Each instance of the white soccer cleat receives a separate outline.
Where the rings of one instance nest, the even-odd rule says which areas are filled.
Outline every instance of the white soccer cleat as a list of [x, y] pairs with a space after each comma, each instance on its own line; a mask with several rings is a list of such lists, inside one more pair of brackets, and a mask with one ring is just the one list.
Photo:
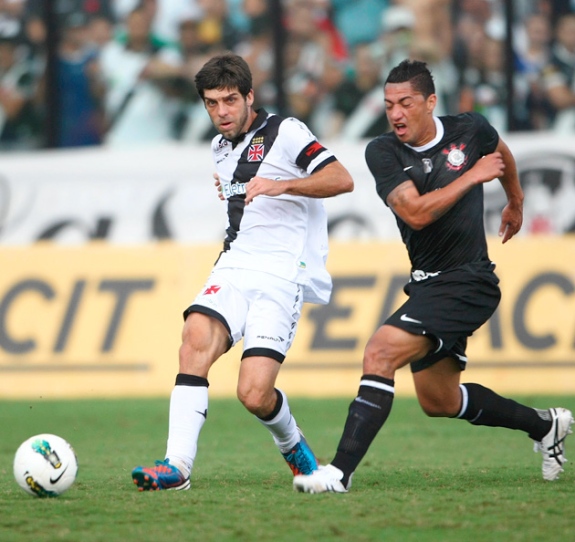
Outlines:
[[346, 493], [351, 486], [351, 476], [346, 488], [342, 482], [343, 476], [343, 472], [339, 469], [329, 463], [325, 466], [320, 465], [317, 470], [308, 475], [298, 475], [294, 477], [293, 484], [294, 490], [302, 492], [313, 494], [329, 492], [336, 493]]
[[543, 456], [542, 472], [544, 480], [552, 481], [557, 479], [563, 471], [563, 464], [568, 460], [564, 457], [565, 447], [565, 439], [567, 435], [573, 433], [570, 427], [574, 422], [571, 411], [563, 408], [550, 408], [549, 412], [552, 418], [552, 426], [548, 434], [544, 436], [541, 442], [535, 442], [534, 447], [535, 452], [541, 452]]

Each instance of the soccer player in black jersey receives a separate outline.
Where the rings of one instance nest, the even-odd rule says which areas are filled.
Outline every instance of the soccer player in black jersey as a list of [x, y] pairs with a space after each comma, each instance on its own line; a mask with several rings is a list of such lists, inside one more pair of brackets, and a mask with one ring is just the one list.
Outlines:
[[294, 338], [303, 302], [327, 304], [331, 291], [331, 279], [325, 267], [328, 247], [327, 218], [322, 199], [351, 191], [354, 185], [350, 174], [331, 152], [322, 145], [302, 122], [254, 109], [254, 95], [250, 70], [244, 58], [227, 52], [209, 60], [196, 75], [195, 84], [212, 122], [219, 133], [213, 140], [211, 147], [219, 198], [227, 202], [228, 225], [222, 251], [205, 285], [185, 312], [179, 359], [179, 369], [170, 400], [168, 440], [165, 458], [151, 467], [136, 467], [131, 474], [139, 490], [188, 489], [200, 432], [208, 413], [208, 374], [212, 365], [229, 349], [243, 339], [243, 349], [237, 389], [238, 398], [269, 432], [293, 474], [313, 472], [317, 467], [316, 459], [291, 413], [286, 395], [275, 387], [276, 378]]
[[507, 195], [507, 204], [503, 210], [499, 234], [504, 244], [519, 231], [522, 223], [522, 193], [513, 156], [494, 128], [480, 114], [470, 113], [437, 118], [433, 114], [436, 101], [433, 78], [425, 63], [406, 60], [391, 70], [384, 86], [385, 104], [391, 131], [372, 140], [366, 148], [366, 161], [374, 177], [378, 194], [394, 213], [411, 262], [411, 279], [404, 289], [409, 298], [373, 335], [366, 346], [358, 395], [352, 403], [334, 459], [310, 475], [294, 477], [294, 489], [310, 493], [345, 492], [350, 488], [352, 475], [390, 413], [394, 396], [394, 374], [403, 366], [410, 364], [419, 403], [427, 416], [459, 418], [474, 424], [521, 430], [535, 441], [535, 449], [543, 454], [542, 478], [554, 481], [563, 470], [565, 439], [573, 422], [572, 413], [564, 408], [537, 410], [503, 397], [477, 383], [460, 384], [460, 374], [467, 364], [466, 349], [467, 338], [491, 317], [499, 302], [500, 292], [494, 264], [489, 260], [483, 222], [483, 184], [498, 177]]

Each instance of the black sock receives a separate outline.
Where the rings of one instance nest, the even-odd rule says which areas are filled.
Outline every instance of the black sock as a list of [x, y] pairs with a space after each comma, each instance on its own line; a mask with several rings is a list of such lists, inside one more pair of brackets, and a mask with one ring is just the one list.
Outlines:
[[507, 428], [526, 432], [532, 439], [539, 442], [549, 432], [552, 423], [548, 412], [525, 406], [510, 399], [501, 397], [491, 390], [475, 383], [467, 383], [460, 386], [462, 394], [462, 408], [457, 417], [468, 421], [474, 425], [478, 425]]
[[201, 377], [182, 373], [178, 373], [176, 377], [175, 385], [196, 386], [200, 387], [202, 386], [209, 387], [208, 379]]
[[263, 421], [270, 421], [274, 419], [278, 414], [280, 411], [283, 404], [283, 396], [280, 391], [276, 388], [275, 390], [277, 399], [276, 398], [276, 403], [274, 408], [270, 414], [264, 417], [259, 417]]
[[335, 457], [330, 463], [344, 472], [343, 485], [347, 486], [349, 479], [366, 453], [370, 445], [390, 413], [394, 396], [394, 380], [372, 375], [363, 375], [360, 384], [358, 395], [350, 405], [348, 415]]

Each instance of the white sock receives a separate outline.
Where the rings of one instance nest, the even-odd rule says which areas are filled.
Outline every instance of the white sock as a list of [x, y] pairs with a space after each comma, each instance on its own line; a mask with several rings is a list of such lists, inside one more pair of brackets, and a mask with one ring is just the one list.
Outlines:
[[169, 430], [166, 455], [172, 465], [176, 466], [186, 477], [190, 475], [197, 452], [197, 444], [200, 431], [206, 419], [208, 404], [208, 387], [201, 386], [176, 385], [171, 393], [169, 415]]
[[279, 413], [271, 420], [266, 421], [256, 417], [270, 432], [276, 444], [282, 453], [287, 453], [299, 442], [300, 436], [296, 422], [290, 411], [286, 395], [280, 389], [279, 391], [283, 399]]

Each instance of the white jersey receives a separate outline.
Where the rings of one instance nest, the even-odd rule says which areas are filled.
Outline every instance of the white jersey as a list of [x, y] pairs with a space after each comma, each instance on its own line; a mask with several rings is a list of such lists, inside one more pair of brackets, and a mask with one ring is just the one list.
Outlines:
[[216, 268], [236, 268], [263, 271], [301, 285], [304, 293], [304, 301], [324, 304], [328, 302], [331, 294], [331, 278], [325, 267], [328, 250], [327, 216], [321, 199], [288, 195], [274, 197], [259, 195], [249, 205], [245, 206], [245, 184], [256, 175], [278, 181], [306, 177], [336, 159], [331, 152], [324, 148], [304, 124], [296, 119], [279, 117], [260, 110], [249, 131], [241, 141], [233, 143], [219, 135], [212, 140], [212, 149], [215, 165], [228, 206], [228, 228], [223, 250], [216, 264]]

